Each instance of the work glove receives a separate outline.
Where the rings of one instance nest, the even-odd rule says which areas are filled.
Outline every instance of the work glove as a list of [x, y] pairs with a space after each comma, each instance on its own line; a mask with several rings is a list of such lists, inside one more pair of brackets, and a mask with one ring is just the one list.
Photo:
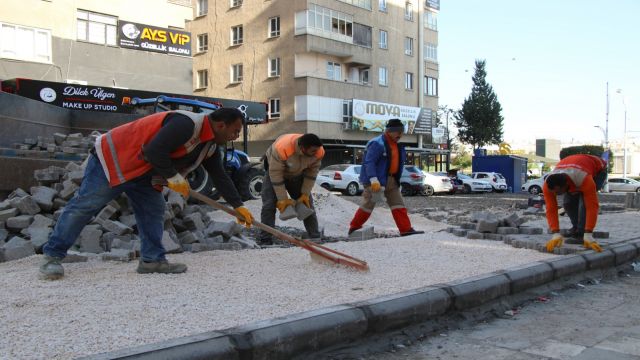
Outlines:
[[563, 244], [564, 240], [563, 236], [559, 233], [554, 233], [552, 239], [547, 242], [546, 245], [547, 252], [551, 253], [553, 252], [555, 248], [560, 248]]
[[252, 225], [254, 218], [250, 211], [245, 207], [241, 206], [234, 209], [239, 214], [235, 216], [237, 217], [237, 223], [244, 225], [248, 228]]
[[179, 173], [178, 173], [172, 177], [167, 179], [168, 187], [172, 190], [181, 194], [185, 199], [189, 199], [190, 186], [187, 180]]
[[295, 201], [291, 199], [284, 199], [286, 200], [281, 200], [277, 201], [276, 206], [277, 208], [281, 213], [285, 211], [285, 209], [289, 206], [295, 206]]
[[311, 209], [310, 198], [308, 194], [302, 194], [297, 200], [297, 202], [302, 203], [307, 207]]
[[585, 233], [583, 239], [583, 246], [588, 249], [591, 249], [597, 252], [601, 252], [603, 250], [602, 249], [598, 243], [594, 240], [592, 233]]
[[372, 179], [371, 177], [371, 191], [375, 193], [379, 192], [381, 189], [381, 185], [377, 178], [373, 177]]

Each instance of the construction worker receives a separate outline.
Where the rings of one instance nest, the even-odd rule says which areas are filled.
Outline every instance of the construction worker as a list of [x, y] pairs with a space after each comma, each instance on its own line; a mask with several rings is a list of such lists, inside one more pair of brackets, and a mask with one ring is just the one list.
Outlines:
[[367, 144], [359, 179], [364, 184], [363, 201], [350, 224], [349, 234], [361, 228], [370, 216], [376, 204], [374, 198], [384, 194], [386, 201], [389, 206], [401, 236], [405, 236], [424, 233], [424, 231], [417, 231], [412, 227], [400, 190], [400, 179], [406, 157], [406, 152], [403, 145], [397, 144], [404, 132], [404, 124], [398, 119], [390, 119], [386, 124], [384, 133], [370, 140]]
[[141, 242], [141, 257], [137, 269], [137, 273], [181, 273], [186, 271], [186, 265], [166, 261], [162, 238], [166, 204], [161, 191], [164, 184], [188, 199], [190, 188], [185, 176], [201, 164], [210, 174], [216, 187], [224, 197], [241, 214], [237, 219], [250, 227], [254, 216], [243, 206], [240, 196], [225, 171], [219, 146], [238, 137], [243, 125], [243, 115], [239, 110], [231, 108], [221, 108], [208, 115], [182, 111], [172, 111], [153, 114], [115, 128], [99, 137], [88, 159], [83, 180], [78, 192], [65, 207], [53, 231], [43, 249], [44, 259], [40, 267], [41, 278], [54, 280], [63, 277], [64, 271], [61, 262], [84, 227], [105, 204], [125, 193], [134, 211]]
[[560, 233], [558, 213], [557, 195], [564, 195], [563, 202], [563, 207], [572, 224], [572, 228], [569, 233], [567, 243], [582, 244], [586, 248], [592, 249], [599, 252], [601, 248], [593, 238], [592, 233], [596, 225], [599, 207], [597, 192], [602, 188], [606, 178], [607, 164], [604, 160], [596, 156], [579, 154], [568, 156], [560, 161], [555, 168], [546, 178], [543, 186], [543, 190], [546, 207], [546, 215], [548, 224], [553, 234], [552, 239], [547, 242], [546, 247], [548, 252], [553, 252], [554, 248], [562, 246], [566, 239]]
[[[297, 203], [302, 203], [310, 209], [314, 209], [311, 192], [318, 174], [325, 151], [318, 136], [314, 134], [284, 134], [277, 138], [273, 144], [268, 148], [265, 154], [264, 165], [266, 173], [264, 177], [261, 195], [262, 201], [261, 222], [271, 227], [275, 226], [276, 208], [281, 214], [289, 207], [295, 207]], [[308, 237], [315, 242], [321, 239], [317, 215], [314, 213], [303, 220]], [[261, 244], [266, 245], [274, 243], [271, 234], [262, 231], [260, 237]]]

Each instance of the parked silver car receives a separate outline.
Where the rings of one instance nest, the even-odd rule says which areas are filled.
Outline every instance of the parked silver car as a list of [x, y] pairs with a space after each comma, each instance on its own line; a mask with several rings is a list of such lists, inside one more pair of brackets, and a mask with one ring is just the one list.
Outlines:
[[345, 195], [354, 196], [359, 194], [364, 188], [363, 184], [360, 183], [359, 178], [361, 169], [361, 165], [345, 164], [339, 164], [335, 165], [331, 165], [320, 170], [315, 183], [325, 188], [332, 191], [334, 190], [343, 192]]
[[627, 178], [612, 178], [608, 180], [609, 192], [617, 191], [626, 192], [640, 192], [640, 182], [636, 180]]
[[495, 172], [475, 172], [471, 174], [471, 178], [489, 182], [492, 185], [493, 191], [499, 192], [503, 192], [507, 190], [507, 184], [506, 180], [502, 174]]

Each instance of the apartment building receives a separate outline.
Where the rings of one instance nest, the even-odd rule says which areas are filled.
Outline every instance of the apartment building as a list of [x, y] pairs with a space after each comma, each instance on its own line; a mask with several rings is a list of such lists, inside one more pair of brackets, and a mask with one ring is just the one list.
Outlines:
[[269, 103], [270, 120], [268, 124], [249, 127], [250, 153], [258, 157], [280, 134], [292, 132], [318, 134], [327, 146], [327, 163], [358, 161], [366, 142], [381, 132], [387, 119], [396, 117], [404, 120], [408, 134], [404, 139], [416, 155], [442, 153], [432, 143], [432, 122], [438, 104], [437, 19], [439, 0], [224, 0], [220, 1], [194, 0], [194, 18], [189, 28], [194, 38], [194, 94], [261, 101]]
[[192, 0], [138, 0], [134, 1], [118, 0], [3, 0], [0, 15], [0, 79], [22, 78], [79, 84], [187, 94], [192, 94], [192, 80], [191, 35], [185, 29], [186, 23], [193, 18]]

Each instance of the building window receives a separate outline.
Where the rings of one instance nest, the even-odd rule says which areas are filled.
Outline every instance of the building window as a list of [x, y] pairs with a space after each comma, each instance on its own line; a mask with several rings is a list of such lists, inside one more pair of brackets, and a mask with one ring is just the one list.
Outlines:
[[231, 66], [231, 82], [234, 83], [239, 83], [243, 81], [243, 64], [235, 64]]
[[0, 23], [0, 58], [8, 58], [29, 61], [50, 63], [52, 59], [51, 50], [51, 32], [48, 30], [19, 26], [10, 24]]
[[280, 35], [280, 17], [273, 17], [269, 19], [269, 38], [279, 37]]
[[280, 76], [280, 58], [270, 58], [268, 61], [268, 69], [269, 77], [276, 77]]
[[387, 31], [383, 30], [380, 30], [379, 33], [379, 47], [382, 49], [388, 49], [388, 35]]
[[361, 84], [368, 85], [370, 82], [370, 69], [368, 68], [364, 68], [359, 71], [360, 80]]
[[424, 56], [425, 60], [431, 61], [433, 62], [437, 62], [437, 45], [430, 43], [426, 43], [425, 46], [424, 50], [425, 52]]
[[231, 0], [231, 1], [230, 5], [232, 9], [233, 8], [242, 6], [243, 2], [243, 0]]
[[407, 37], [405, 37], [405, 55], [413, 56], [413, 38]]
[[339, 0], [339, 1], [353, 5], [359, 7], [369, 10], [373, 9], [372, 8], [371, 5], [371, 0]]
[[387, 76], [387, 68], [385, 67], [380, 67], [379, 70], [379, 85], [383, 86], [387, 86], [388, 85]]
[[405, 74], [405, 89], [408, 90], [413, 90], [413, 73], [407, 72]]
[[77, 10], [77, 40], [86, 41], [93, 43], [110, 45], [115, 46], [117, 45], [117, 18], [118, 17], [95, 13], [83, 10]]
[[198, 71], [197, 72], [197, 88], [200, 89], [207, 88], [208, 86], [208, 70], [200, 70]]
[[372, 28], [368, 26], [354, 22], [353, 27], [353, 44], [363, 46], [371, 49], [372, 45]]
[[413, 21], [413, 6], [411, 2], [409, 0], [405, 5], [405, 19], [408, 20]]
[[241, 45], [243, 42], [243, 27], [242, 25], [238, 25], [231, 28], [231, 43], [233, 46], [237, 45]]
[[438, 79], [426, 76], [425, 75], [424, 91], [424, 95], [429, 96], [438, 96]]
[[343, 118], [343, 123], [347, 123], [348, 124], [351, 122], [352, 118], [352, 100], [343, 100], [343, 115], [342, 120]]
[[[301, 29], [307, 27], [325, 33], [316, 35], [333, 38], [337, 40], [336, 35], [340, 35], [348, 38], [352, 38], [353, 26], [353, 16], [344, 13], [319, 6], [314, 4], [310, 4], [306, 19], [304, 17], [301, 19], [297, 18], [296, 28]], [[353, 41], [350, 39], [340, 39], [340, 41]]]
[[197, 12], [198, 16], [203, 16], [207, 14], [208, 12], [208, 0], [197, 0]]
[[197, 49], [199, 53], [202, 52], [206, 52], [208, 49], [208, 34], [199, 34], [197, 37]]
[[338, 81], [342, 80], [342, 75], [341, 64], [339, 63], [331, 62], [327, 62], [327, 78], [331, 80], [334, 80]]
[[437, 31], [437, 14], [433, 12], [429, 11], [425, 11], [425, 23], [426, 27], [432, 30]]
[[386, 12], [387, 12], [387, 0], [379, 0], [379, 11]]
[[273, 98], [269, 99], [269, 117], [270, 119], [279, 118], [280, 116], [280, 99], [278, 98]]

